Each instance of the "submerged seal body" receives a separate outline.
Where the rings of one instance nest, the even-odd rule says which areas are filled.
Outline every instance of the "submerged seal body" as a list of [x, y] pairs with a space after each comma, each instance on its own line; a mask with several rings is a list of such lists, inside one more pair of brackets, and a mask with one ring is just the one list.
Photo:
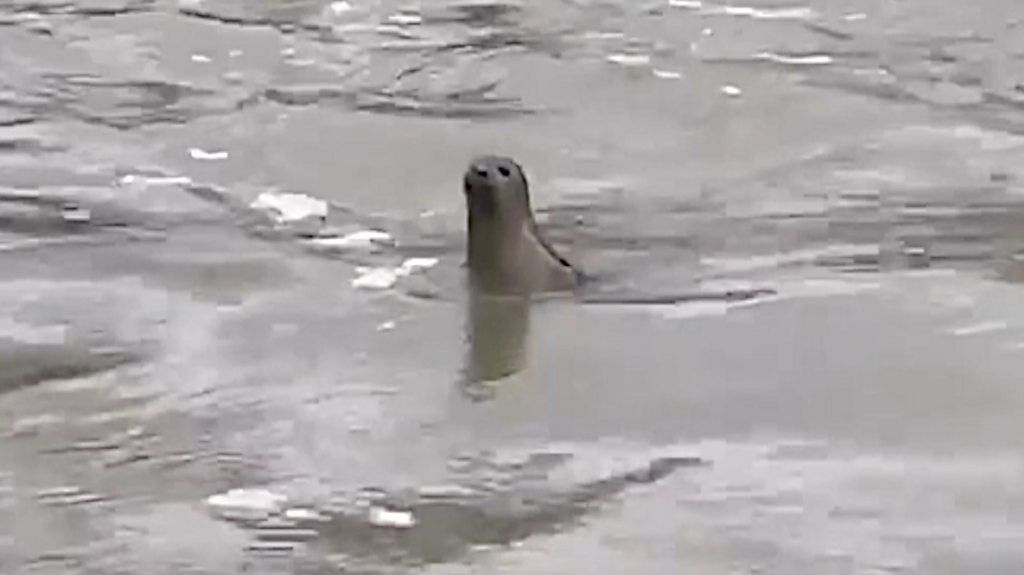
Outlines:
[[495, 156], [481, 156], [472, 160], [464, 175], [464, 190], [467, 204], [468, 232], [467, 259], [473, 288], [481, 293], [491, 295], [528, 296], [533, 294], [574, 291], [582, 277], [541, 235], [532, 213], [527, 180], [521, 166], [510, 158]]

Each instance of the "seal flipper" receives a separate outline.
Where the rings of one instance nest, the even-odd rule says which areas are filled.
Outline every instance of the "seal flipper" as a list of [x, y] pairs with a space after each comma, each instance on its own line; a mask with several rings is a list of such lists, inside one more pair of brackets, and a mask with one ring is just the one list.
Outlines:
[[546, 238], [533, 218], [532, 213], [529, 222], [529, 231], [535, 239], [540, 245], [552, 258], [565, 267], [575, 270], [574, 266], [554, 248], [554, 247]]

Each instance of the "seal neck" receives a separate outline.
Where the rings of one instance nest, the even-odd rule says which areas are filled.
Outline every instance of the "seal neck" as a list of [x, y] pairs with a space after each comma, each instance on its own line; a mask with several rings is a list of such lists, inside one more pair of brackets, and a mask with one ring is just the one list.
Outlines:
[[519, 268], [519, 254], [523, 235], [529, 232], [528, 228], [529, 222], [521, 220], [512, 222], [501, 220], [480, 221], [470, 217], [467, 222], [468, 226], [467, 260], [474, 289], [490, 294], [518, 294], [529, 288], [528, 283], [523, 276], [525, 272]]

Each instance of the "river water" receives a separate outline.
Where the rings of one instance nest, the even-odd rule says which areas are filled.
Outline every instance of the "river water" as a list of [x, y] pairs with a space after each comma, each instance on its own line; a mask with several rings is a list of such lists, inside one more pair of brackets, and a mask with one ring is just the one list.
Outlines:
[[[245, 0], [5, 0], [0, 11], [0, 572], [13, 574], [222, 573], [394, 573], [1019, 574], [1024, 566], [1024, 400], [1020, 376], [1024, 363], [1024, 4], [1015, 1], [813, 0], [809, 3], [588, 0], [536, 2]], [[526, 307], [476, 309], [463, 285], [464, 216], [459, 178], [469, 158], [482, 152], [512, 155], [528, 170], [541, 227], [572, 258], [610, 283], [634, 291], [770, 290], [773, 294], [746, 301], [705, 300], [679, 305], [590, 305], [554, 299]]]

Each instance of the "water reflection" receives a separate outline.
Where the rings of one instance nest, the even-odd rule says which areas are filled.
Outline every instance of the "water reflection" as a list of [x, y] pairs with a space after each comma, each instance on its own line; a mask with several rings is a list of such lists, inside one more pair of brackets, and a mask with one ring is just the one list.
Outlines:
[[483, 401], [494, 397], [493, 382], [514, 374], [523, 368], [526, 358], [526, 344], [529, 327], [530, 300], [522, 298], [500, 298], [476, 295], [469, 297], [466, 318], [466, 334], [467, 354], [462, 378], [463, 394], [475, 401]]

